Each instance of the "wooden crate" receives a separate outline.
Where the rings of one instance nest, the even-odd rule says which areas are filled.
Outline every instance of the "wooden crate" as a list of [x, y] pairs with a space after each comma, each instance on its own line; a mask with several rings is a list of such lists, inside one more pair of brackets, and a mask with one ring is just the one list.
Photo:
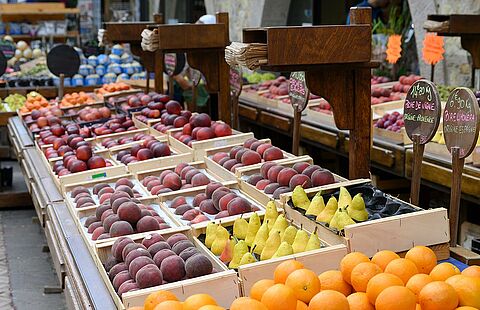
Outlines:
[[94, 201], [96, 202], [96, 205], [99, 205], [99, 197], [93, 194], [92, 190], [95, 185], [101, 183], [105, 183], [109, 184], [113, 188], [115, 188], [115, 182], [122, 178], [126, 178], [130, 180], [134, 185], [133, 189], [138, 191], [142, 196], [140, 197], [146, 197], [151, 196], [147, 189], [131, 174], [124, 174], [116, 176], [102, 179], [94, 180], [87, 182], [83, 182], [70, 184], [64, 187], [64, 191], [63, 194], [65, 202], [72, 210], [76, 210], [75, 213], [81, 212], [82, 208], [76, 208], [76, 206], [73, 198], [71, 198], [71, 192], [75, 187], [79, 186], [83, 186], [87, 188], [90, 192]]
[[[237, 176], [232, 172], [227, 170], [217, 163], [212, 160], [213, 155], [220, 152], [224, 152], [228, 153], [235, 146], [242, 146], [244, 143], [237, 143], [232, 145], [221, 147], [209, 149], [205, 150], [206, 156], [205, 154], [204, 160], [208, 168], [212, 170], [218, 171], [220, 177], [225, 181], [230, 181], [237, 180]], [[289, 153], [282, 150], [284, 154], [284, 158], [283, 159], [272, 161], [275, 162], [280, 163], [284, 161], [289, 160], [296, 157], [295, 155]], [[260, 141], [271, 144], [270, 139], [262, 139], [258, 141]], [[250, 165], [250, 167], [254, 165]]]
[[[185, 162], [197, 169], [208, 177], [213, 181], [219, 182], [223, 179], [218, 176], [218, 171], [207, 169], [205, 162], [201, 161], [197, 161], [193, 162]], [[174, 171], [176, 165], [169, 166], [160, 168], [139, 171], [135, 173], [136, 177], [140, 182], [148, 176], [159, 176], [162, 172], [166, 170], [170, 170]], [[187, 189], [190, 190], [195, 189], [195, 187]], [[180, 191], [175, 191], [170, 193], [177, 193]]]
[[[191, 189], [186, 189], [179, 191], [161, 194], [159, 195], [159, 199], [162, 203], [165, 211], [166, 209], [172, 218], [176, 219], [177, 223], [182, 226], [186, 225], [190, 225], [189, 221], [182, 220], [180, 215], [175, 215], [173, 210], [169, 207], [173, 199], [180, 196], [184, 196], [186, 199], [188, 204], [191, 204], [195, 196], [200, 193], [204, 193], [206, 186], [202, 186]], [[225, 181], [227, 182], [222, 182], [222, 184], [232, 190], [239, 197], [247, 199], [252, 205], [257, 207], [259, 210], [255, 212], [261, 215], [265, 214], [264, 206], [258, 203], [257, 201], [240, 190], [239, 185], [236, 181]], [[222, 218], [221, 219], [222, 222], [230, 222], [241, 216], [239, 215], [235, 215]], [[215, 219], [215, 215], [204, 214], [212, 221], [216, 220]], [[248, 217], [252, 212], [241, 215], [244, 217]]]
[[399, 144], [408, 145], [413, 143], [408, 136], [406, 132], [405, 127], [400, 128], [400, 132], [396, 132], [388, 130], [381, 128], [373, 127], [373, 136], [376, 138], [396, 144]]
[[176, 139], [171, 136], [177, 132], [183, 131], [181, 127], [177, 129], [173, 129], [168, 131], [170, 144], [174, 147], [181, 151], [185, 153], [189, 152], [193, 154], [193, 160], [198, 161], [203, 160], [207, 149], [226, 146], [238, 143], [242, 143], [247, 140], [254, 137], [253, 133], [243, 133], [233, 130], [233, 134], [230, 136], [213, 138], [208, 140], [196, 141], [192, 143], [192, 147], [190, 147]]
[[[440, 245], [449, 242], [450, 238], [449, 231], [449, 222], [446, 209], [442, 208], [426, 210], [416, 207], [408, 203], [391, 196], [389, 197], [394, 201], [409, 205], [418, 210], [415, 212], [367, 221], [346, 226], [344, 230], [344, 235], [340, 236], [325, 226], [317, 222], [306, 217], [299, 211], [290, 207], [288, 203], [291, 199], [291, 193], [281, 194], [280, 205], [284, 208], [286, 213], [291, 218], [302, 223], [308, 230], [317, 227], [319, 234], [328, 241], [336, 242], [341, 240], [343, 244], [347, 245], [349, 252], [359, 251], [370, 257], [374, 255], [377, 251], [385, 249], [397, 252], [406, 251], [416, 245], [423, 245], [427, 246]], [[320, 190], [325, 193], [333, 192], [341, 186], [348, 188], [350, 186], [364, 184], [369, 184], [371, 180], [363, 179], [343, 183], [308, 189], [306, 191], [308, 196], [313, 196]], [[437, 253], [439, 259], [444, 259], [443, 253]]]
[[[273, 277], [273, 273], [276, 267], [281, 263], [287, 260], [294, 259], [304, 263], [306, 267], [312, 270], [318, 274], [324, 271], [338, 268], [340, 260], [347, 254], [347, 247], [342, 244], [333, 245], [326, 242], [320, 238], [322, 243], [325, 247], [315, 250], [267, 260], [239, 266], [238, 273], [243, 296], [248, 296], [250, 290], [254, 283], [262, 279], [269, 279]], [[193, 235], [197, 237], [205, 233], [208, 222], [192, 225]], [[223, 219], [213, 221], [225, 227], [232, 227], [235, 219]], [[293, 222], [293, 225], [299, 228], [301, 223]], [[248, 219], [251, 215], [247, 215], [243, 218]], [[313, 232], [305, 229], [310, 235]], [[262, 220], [264, 214], [259, 214]], [[209, 251], [204, 244], [201, 244]], [[211, 256], [215, 254], [210, 252]]]
[[[214, 256], [207, 251], [205, 249], [197, 238], [193, 237], [191, 230], [188, 228], [183, 228], [174, 232], [166, 232], [161, 234], [165, 237], [181, 232], [186, 235], [194, 244], [199, 250], [203, 254], [209, 258], [217, 272], [212, 274], [191, 279], [183, 280], [176, 282], [126, 293], [120, 298], [116, 293], [106, 271], [102, 265], [106, 260], [111, 252], [112, 241], [102, 243], [97, 245], [95, 249], [97, 254], [94, 258], [98, 269], [118, 309], [126, 309], [136, 306], [143, 306], [145, 300], [150, 293], [162, 290], [166, 290], [172, 292], [182, 301], [194, 294], [208, 292], [217, 302], [221, 306], [228, 308], [235, 298], [240, 297], [238, 278], [235, 271], [226, 269], [224, 265]], [[141, 242], [143, 238], [149, 235], [149, 233], [145, 233], [129, 237], [136, 242]]]
[[[141, 161], [127, 164], [127, 168], [129, 172], [135, 174], [140, 171], [175, 165], [180, 163], [189, 162], [193, 161], [193, 157], [192, 153], [187, 152], [172, 145], [169, 145], [170, 149], [172, 153], [170, 156], [159, 157]], [[112, 148], [109, 151], [111, 157], [118, 165], [123, 164], [115, 158], [120, 151], [130, 149], [134, 144], [138, 144], [141, 142], [135, 142], [125, 146], [120, 146]], [[167, 137], [157, 137], [158, 141], [169, 144]]]
[[405, 100], [395, 100], [397, 101], [392, 101], [374, 105], [371, 106], [372, 112], [372, 119], [375, 120], [382, 118], [384, 114], [389, 113], [393, 113], [391, 112], [397, 111], [403, 115], [403, 111], [404, 105]]
[[334, 119], [333, 112], [331, 113], [326, 113], [317, 111], [312, 109], [319, 105], [318, 101], [317, 103], [315, 103], [309, 104], [305, 110], [305, 112], [307, 116], [307, 118], [319, 124], [324, 124], [335, 125], [335, 121]]
[[[255, 174], [260, 173], [260, 169], [262, 164], [258, 164], [246, 167], [241, 167], [236, 170], [236, 174], [239, 181], [241, 190], [249, 195], [262, 204], [266, 205], [271, 199], [273, 199], [272, 195], [266, 194], [265, 195], [264, 191], [259, 190], [254, 186], [246, 182], [249, 176]], [[301, 156], [287, 160], [285, 160], [279, 164], [285, 167], [293, 167], [294, 164], [300, 162], [307, 162], [313, 165], [313, 160], [309, 155]], [[343, 182], [347, 180], [339, 175], [333, 174], [337, 182]]]

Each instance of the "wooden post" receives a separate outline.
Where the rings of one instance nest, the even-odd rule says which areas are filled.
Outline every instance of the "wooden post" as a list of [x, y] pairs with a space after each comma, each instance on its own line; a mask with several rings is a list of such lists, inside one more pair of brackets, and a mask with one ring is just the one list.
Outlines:
[[461, 194], [461, 177], [463, 170], [465, 160], [459, 156], [460, 152], [460, 148], [458, 147], [451, 148], [452, 160], [452, 176], [451, 195], [449, 211], [450, 231], [450, 246], [455, 247], [457, 244], [458, 234], [459, 214]]
[[59, 83], [58, 94], [58, 98], [59, 102], [63, 99], [64, 93], [64, 79], [65, 75], [63, 73], [59, 75]]
[[425, 145], [420, 142], [420, 134], [413, 134], [413, 157], [412, 174], [411, 187], [411, 191], [410, 195], [412, 204], [418, 206], [419, 204], [419, 197], [421, 182], [421, 176], [422, 164]]
[[297, 157], [299, 154], [300, 132], [301, 118], [302, 111], [294, 110], [294, 122], [293, 126], [292, 145], [292, 154], [296, 155]]
[[[224, 49], [217, 49], [218, 75], [219, 79], [218, 100], [218, 114], [220, 119], [231, 125], [232, 123], [231, 114], [232, 116], [232, 111], [230, 97], [229, 74], [229, 67], [225, 60], [225, 56]], [[225, 46], [230, 45], [229, 36], [229, 24], [228, 13], [216, 13], [216, 20], [217, 24], [224, 24], [225, 29], [224, 34], [224, 38]]]
[[146, 70], [146, 87], [145, 92], [147, 95], [150, 91], [150, 74], [149, 70]]
[[430, 81], [432, 81], [433, 83], [434, 79], [434, 74], [435, 66], [433, 63], [431, 66], [431, 76]]
[[164, 81], [163, 77], [164, 71], [164, 55], [162, 51], [155, 51], [154, 54], [154, 58], [155, 58], [154, 62], [155, 66], [155, 80], [154, 78], [155, 86], [155, 91], [159, 93], [166, 93], [164, 89]]
[[168, 93], [172, 100], [174, 96], [174, 81], [172, 76], [169, 76], [169, 84], [168, 84], [169, 86]]

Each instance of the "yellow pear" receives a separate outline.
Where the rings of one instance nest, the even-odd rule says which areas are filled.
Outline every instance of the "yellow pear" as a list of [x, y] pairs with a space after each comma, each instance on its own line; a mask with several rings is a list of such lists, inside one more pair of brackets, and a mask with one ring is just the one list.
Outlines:
[[234, 221], [233, 230], [233, 235], [238, 239], [245, 239], [247, 234], [248, 228], [248, 222], [242, 217], [243, 213], [241, 216]]
[[314, 197], [311, 202], [310, 205], [305, 214], [308, 215], [312, 215], [317, 216], [324, 210], [325, 206], [324, 200], [321, 194], [321, 192], [318, 192]]
[[285, 231], [289, 224], [284, 215], [285, 214], [280, 214], [277, 218], [275, 222], [275, 223], [270, 231], [270, 235], [276, 232], [279, 232], [280, 234], [280, 238], [282, 238]]
[[442, 132], [441, 131], [437, 131], [431, 141], [434, 142], [439, 143], [440, 140], [442, 136]]
[[279, 230], [274, 233], [270, 235], [267, 240], [265, 246], [262, 251], [260, 259], [262, 260], [266, 260], [271, 258], [275, 253], [278, 249], [281, 243], [281, 239]]
[[318, 236], [317, 232], [317, 228], [316, 226], [314, 232], [310, 235], [309, 239], [305, 248], [305, 251], [315, 250], [316, 249], [320, 249], [321, 247], [321, 242]]
[[336, 199], [333, 195], [328, 201], [326, 206], [323, 211], [319, 214], [318, 215], [316, 219], [317, 222], [321, 222], [330, 223], [330, 222], [338, 208], [338, 204]]
[[340, 186], [340, 192], [338, 200], [338, 207], [341, 208], [345, 209], [347, 206], [351, 204], [352, 198], [350, 194], [346, 188], [342, 186], [341, 188]]
[[282, 238], [282, 242], [286, 242], [291, 245], [293, 244], [295, 237], [297, 233], [297, 229], [292, 225], [291, 225], [286, 228]]
[[338, 208], [330, 222], [329, 227], [337, 229], [339, 231], [343, 230], [346, 225], [356, 224], [348, 214], [347, 211], [342, 208]]
[[294, 189], [294, 190], [292, 194], [292, 201], [294, 206], [298, 208], [302, 209], [306, 211], [310, 205], [310, 201], [304, 189], [299, 185], [297, 185]]
[[262, 224], [258, 231], [252, 244], [252, 248], [253, 246], [255, 248], [254, 253], [261, 255], [259, 254], [261, 254], [264, 247], [269, 236], [268, 225], [268, 221]]
[[207, 248], [211, 248], [212, 244], [216, 237], [216, 231], [218, 226], [219, 225], [212, 222], [209, 222], [207, 225], [206, 229], [205, 246], [206, 244]]
[[293, 248], [288, 242], [284, 241], [283, 241], [275, 253], [272, 257], [272, 258], [276, 258], [293, 254]]
[[248, 223], [248, 227], [246, 236], [245, 240], [248, 246], [252, 246], [252, 244], [259, 229], [261, 225], [259, 216], [255, 211], [250, 218]]
[[359, 193], [354, 196], [354, 197], [350, 206], [347, 207], [347, 212], [350, 217], [354, 220], [359, 222], [366, 221], [368, 218], [368, 213], [366, 210], [364, 199], [363, 199], [361, 194]]
[[293, 252], [296, 254], [303, 252], [304, 252], [305, 249], [309, 239], [307, 232], [302, 229], [299, 229], [295, 237], [293, 244], [292, 243]]
[[237, 244], [235, 246], [233, 252], [233, 257], [229, 264], [229, 269], [234, 269], [238, 268], [239, 265], [242, 258], [244, 254], [249, 252], [248, 246], [244, 240], [239, 240]]
[[226, 228], [221, 225], [218, 225], [216, 232], [216, 237], [212, 244], [211, 250], [213, 254], [217, 255], [217, 256], [221, 255], [226, 245], [226, 244], [229, 240], [230, 235]]
[[240, 266], [247, 264], [253, 263], [257, 261], [253, 254], [249, 252], [246, 252], [242, 257], [239, 263], [239, 267]]
[[272, 229], [273, 226], [279, 214], [274, 201], [272, 200], [271, 200], [267, 203], [264, 219], [264, 221], [269, 221], [269, 230]]

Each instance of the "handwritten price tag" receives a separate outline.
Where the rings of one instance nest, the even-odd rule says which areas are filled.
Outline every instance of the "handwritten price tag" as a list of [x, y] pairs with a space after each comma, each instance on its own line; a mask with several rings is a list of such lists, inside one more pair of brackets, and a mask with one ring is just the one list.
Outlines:
[[185, 55], [182, 53], [166, 53], [164, 56], [164, 71], [168, 76], [172, 76], [177, 75], [181, 73], [185, 65]]
[[238, 97], [240, 94], [242, 89], [243, 81], [241, 68], [238, 66], [233, 66], [235, 67], [230, 67], [229, 78], [230, 88], [230, 92], [232, 96]]
[[305, 76], [305, 72], [301, 71], [297, 72], [292, 72], [289, 79], [289, 87], [288, 85], [290, 100], [293, 108], [297, 111], [302, 111], [306, 108], [308, 101], [309, 95], [309, 91], [306, 84]]
[[425, 144], [433, 138], [439, 126], [441, 115], [441, 108], [440, 99], [438, 91], [433, 83], [427, 80], [418, 80], [412, 85], [407, 94], [404, 105], [404, 114], [405, 128], [408, 136], [412, 140], [415, 135], [419, 135], [420, 144]]
[[469, 156], [474, 149], [478, 138], [480, 123], [479, 107], [475, 95], [469, 88], [459, 87], [452, 91], [452, 92], [448, 98], [443, 117], [443, 131], [446, 145], [449, 151], [454, 147], [459, 147], [459, 157], [462, 158]]

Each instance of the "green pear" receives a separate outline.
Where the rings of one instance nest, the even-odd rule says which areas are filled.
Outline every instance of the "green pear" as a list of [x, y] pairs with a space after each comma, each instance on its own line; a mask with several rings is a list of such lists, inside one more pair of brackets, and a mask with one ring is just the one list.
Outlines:
[[272, 257], [272, 258], [276, 258], [293, 254], [293, 248], [288, 242], [284, 241], [283, 241], [275, 253]]
[[241, 216], [242, 217], [238, 218], [234, 221], [233, 230], [233, 235], [238, 239], [245, 239], [247, 234], [248, 228], [248, 222]]
[[330, 222], [338, 208], [338, 204], [336, 199], [333, 195], [328, 201], [326, 206], [323, 211], [319, 214], [317, 216], [316, 220], [317, 222], [321, 222], [330, 223]]
[[234, 269], [238, 268], [240, 262], [244, 254], [249, 252], [248, 246], [244, 240], [239, 240], [237, 244], [235, 246], [233, 252], [233, 257], [228, 266], [230, 269]]
[[267, 203], [264, 219], [264, 221], [269, 221], [269, 230], [271, 230], [278, 216], [279, 215], [274, 201], [272, 200], [271, 200]]
[[341, 188], [340, 186], [340, 191], [338, 201], [338, 207], [341, 208], [345, 209], [347, 206], [351, 205], [352, 199], [351, 195], [350, 194], [346, 188], [342, 186]]
[[305, 191], [302, 186], [298, 185], [294, 188], [294, 190], [292, 194], [292, 201], [294, 206], [298, 208], [302, 209], [306, 211], [310, 205], [310, 201]]
[[343, 230], [346, 225], [356, 224], [348, 214], [347, 211], [342, 208], [338, 208], [329, 224], [329, 227], [332, 228], [336, 229], [339, 231]]
[[263, 223], [257, 232], [257, 233], [253, 242], [251, 246], [255, 248], [254, 254], [255, 253], [260, 255], [261, 254], [264, 247], [269, 236], [268, 225], [268, 221]]
[[270, 235], [276, 232], [279, 232], [280, 234], [280, 238], [282, 238], [285, 231], [289, 224], [284, 215], [285, 214], [280, 214], [277, 218], [275, 222], [275, 223], [270, 231]]
[[310, 205], [305, 214], [308, 215], [312, 215], [317, 216], [324, 210], [325, 206], [324, 200], [322, 194], [321, 196], [321, 192], [318, 192], [314, 197], [311, 202]]
[[321, 242], [318, 236], [317, 232], [317, 228], [316, 226], [314, 232], [310, 235], [309, 239], [305, 248], [305, 251], [315, 250], [316, 249], [320, 249], [321, 247]]
[[226, 245], [226, 244], [229, 240], [230, 235], [226, 228], [221, 225], [218, 225], [218, 227], [216, 231], [216, 237], [212, 244], [211, 250], [213, 254], [217, 255], [217, 256], [221, 255]]
[[245, 240], [248, 246], [252, 246], [252, 244], [259, 229], [261, 225], [260, 218], [256, 212], [254, 212], [250, 218], [248, 223], [248, 227], [246, 236]]
[[271, 258], [275, 253], [278, 249], [281, 243], [280, 231], [277, 231], [272, 234], [270, 234], [261, 253], [260, 261], [261, 260], [266, 260]]
[[350, 217], [354, 220], [358, 222], [366, 221], [368, 218], [368, 213], [366, 210], [364, 199], [362, 197], [361, 193], [357, 193], [353, 198], [351, 203], [352, 204], [347, 207], [347, 212]]
[[297, 233], [297, 229], [292, 225], [291, 225], [287, 227], [284, 233], [282, 238], [282, 242], [286, 242], [291, 245], [293, 244], [295, 237]]
[[206, 244], [207, 248], [211, 248], [212, 244], [216, 237], [216, 231], [218, 226], [219, 225], [212, 222], [209, 222], [207, 225], [206, 229], [205, 246]]
[[302, 229], [299, 229], [295, 237], [293, 244], [292, 243], [293, 252], [296, 254], [303, 252], [304, 252], [305, 249], [309, 239], [308, 233]]

